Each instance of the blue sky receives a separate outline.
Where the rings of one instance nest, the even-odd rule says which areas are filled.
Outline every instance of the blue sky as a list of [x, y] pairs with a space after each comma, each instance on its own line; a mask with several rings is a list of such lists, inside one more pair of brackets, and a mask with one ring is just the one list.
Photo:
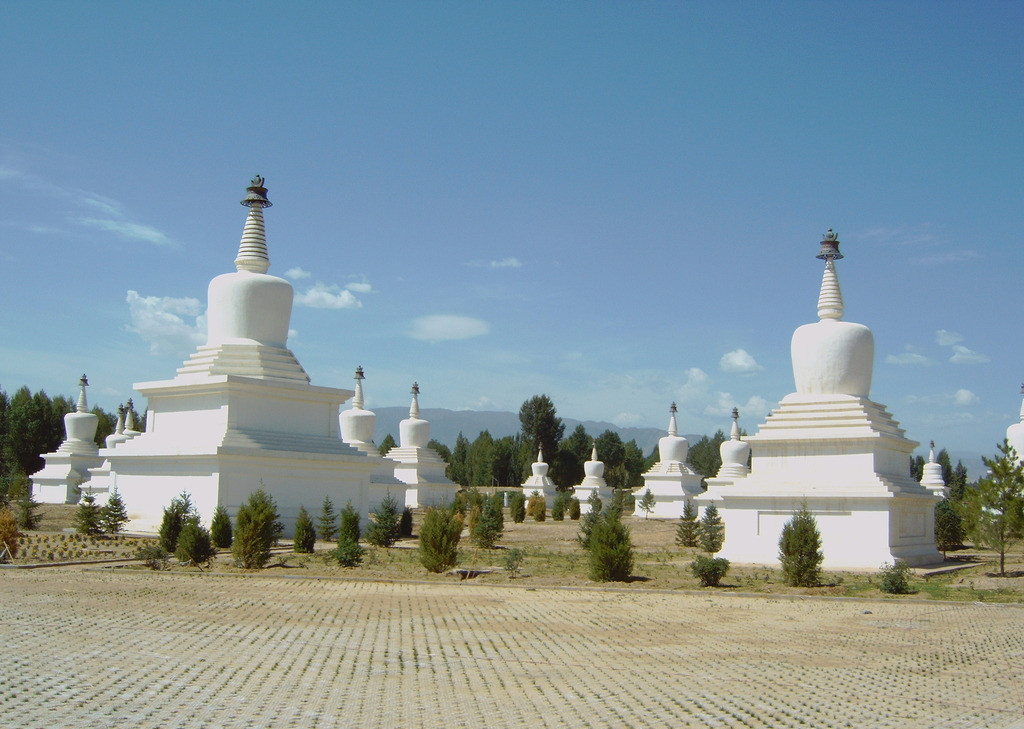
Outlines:
[[264, 174], [274, 206], [266, 214], [272, 273], [292, 278], [296, 293], [290, 345], [317, 385], [349, 387], [356, 364], [365, 367], [367, 406], [405, 405], [412, 380], [421, 382], [423, 407], [513, 410], [535, 393], [548, 393], [564, 416], [663, 427], [674, 399], [686, 433], [726, 428], [734, 404], [750, 431], [793, 386], [788, 342], [795, 327], [814, 320], [822, 264], [814, 258], [822, 232], [836, 228], [846, 257], [838, 265], [848, 319], [869, 325], [877, 338], [872, 398], [887, 405], [912, 438], [961, 451], [991, 453], [1019, 412], [1024, 350], [1020, 333], [1024, 143], [1024, 5], [1017, 3], [112, 3], [7, 2], [0, 5], [0, 250], [6, 303], [0, 315], [0, 386], [71, 393], [82, 370], [91, 376], [91, 401], [110, 409], [132, 394], [131, 383], [168, 377], [202, 337], [207, 282], [230, 269], [245, 218], [239, 201], [252, 174]]

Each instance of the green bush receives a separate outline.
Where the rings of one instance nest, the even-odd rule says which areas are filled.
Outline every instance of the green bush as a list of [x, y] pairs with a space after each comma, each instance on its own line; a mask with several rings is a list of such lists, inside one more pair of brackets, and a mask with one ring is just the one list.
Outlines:
[[471, 532], [473, 541], [481, 548], [490, 549], [502, 536], [504, 527], [503, 512], [503, 500], [501, 494], [494, 494], [486, 502], [475, 527]]
[[824, 558], [821, 548], [821, 538], [815, 520], [804, 504], [800, 510], [784, 525], [779, 542], [779, 558], [785, 580], [790, 586], [816, 586], [820, 580], [820, 566]]
[[936, 545], [945, 558], [947, 551], [961, 548], [966, 535], [961, 513], [949, 499], [944, 499], [935, 505], [935, 531]]
[[644, 493], [641, 499], [635, 503], [637, 508], [645, 513], [645, 520], [656, 505], [656, 500], [651, 490], [648, 488]]
[[25, 530], [33, 530], [37, 529], [42, 517], [36, 513], [40, 505], [34, 498], [31, 483], [28, 477], [23, 474], [15, 474], [11, 478], [8, 494], [10, 506], [16, 517], [19, 528]]
[[339, 542], [344, 539], [357, 544], [361, 539], [360, 516], [349, 501], [340, 513], [340, 529], [338, 535]]
[[880, 589], [883, 593], [890, 594], [910, 594], [914, 591], [910, 589], [909, 578], [912, 570], [909, 565], [903, 560], [898, 559], [892, 564], [887, 564], [883, 565], [880, 571]]
[[274, 499], [261, 488], [249, 496], [248, 502], [241, 505], [237, 514], [232, 550], [232, 554], [236, 565], [246, 569], [261, 569], [269, 562], [271, 548], [281, 536], [283, 529]]
[[675, 540], [677, 545], [684, 547], [698, 547], [698, 510], [691, 500], [686, 500], [677, 530]]
[[528, 515], [538, 522], [543, 522], [546, 518], [546, 512], [547, 510], [545, 497], [536, 492], [534, 492], [529, 499], [526, 510]]
[[589, 575], [591, 580], [602, 582], [613, 581], [626, 581], [630, 576], [633, 566], [633, 553], [630, 530], [622, 523], [620, 514], [616, 510], [610, 509], [598, 517], [594, 524], [589, 538]]
[[170, 554], [158, 543], [143, 544], [135, 551], [135, 558], [140, 560], [152, 570], [162, 570], [167, 568]]
[[339, 536], [337, 547], [330, 553], [332, 558], [342, 567], [351, 568], [358, 566], [362, 561], [365, 551], [358, 543], [354, 541], [347, 534], [343, 536]]
[[457, 565], [457, 552], [463, 526], [463, 519], [462, 515], [449, 509], [432, 507], [428, 509], [420, 529], [419, 542], [419, 556], [421, 563], [429, 572], [441, 573]]
[[224, 549], [232, 546], [232, 528], [231, 521], [226, 508], [224, 505], [218, 505], [215, 509], [211, 523], [210, 533], [212, 541], [215, 547]]
[[118, 491], [115, 487], [112, 491], [106, 504], [101, 508], [100, 519], [100, 525], [103, 532], [111, 535], [118, 534], [129, 520], [125, 504]]
[[300, 511], [296, 520], [293, 547], [294, 552], [299, 553], [313, 553], [315, 548], [316, 534], [312, 520], [304, 506], [300, 506]]
[[187, 519], [195, 513], [189, 494], [183, 491], [178, 497], [173, 498], [169, 506], [164, 508], [162, 521], [159, 531], [160, 545], [170, 554], [175, 552], [179, 535], [184, 526]]
[[510, 579], [514, 579], [519, 576], [525, 557], [524, 550], [516, 548], [508, 549], [505, 555], [504, 568], [509, 575]]
[[554, 498], [551, 509], [551, 516], [554, 521], [563, 521], [566, 513], [569, 507], [569, 503], [571, 499], [570, 495], [564, 492], [558, 492]]
[[569, 518], [572, 520], [579, 520], [581, 516], [581, 505], [579, 499], [575, 497], [571, 497], [569, 501], [568, 512]]
[[408, 538], [413, 536], [413, 512], [409, 507], [405, 507], [401, 514], [399, 529], [399, 536], [402, 538]]
[[509, 502], [509, 506], [510, 516], [514, 523], [521, 523], [525, 520], [526, 514], [525, 497], [522, 492], [513, 492], [510, 497]]
[[591, 542], [591, 537], [594, 526], [601, 517], [601, 512], [597, 510], [592, 509], [581, 517], [577, 539], [583, 550], [589, 550]]
[[603, 509], [603, 504], [601, 499], [598, 494], [597, 490], [593, 490], [587, 500], [590, 507], [590, 512], [594, 512], [601, 513]]
[[6, 546], [11, 554], [12, 558], [16, 557], [19, 549], [19, 540], [22, 535], [19, 528], [15, 514], [8, 507], [0, 508], [0, 552]]
[[95, 498], [90, 492], [82, 496], [81, 501], [75, 513], [74, 521], [76, 530], [79, 534], [88, 535], [97, 535], [102, 533], [101, 520], [101, 507], [95, 503]]
[[388, 493], [382, 501], [372, 516], [366, 530], [365, 540], [375, 546], [389, 548], [395, 544], [399, 537], [400, 522], [401, 518], [397, 500]]
[[316, 531], [322, 541], [334, 541], [338, 532], [337, 517], [334, 504], [330, 497], [325, 495], [318, 518], [317, 517]]
[[691, 571], [700, 582], [702, 586], [709, 587], [716, 587], [728, 571], [730, 564], [728, 560], [723, 558], [714, 558], [709, 556], [701, 555], [694, 559], [690, 566]]
[[216, 550], [213, 545], [210, 533], [199, 522], [198, 517], [190, 517], [186, 522], [179, 535], [175, 555], [180, 561], [198, 565], [208, 563], [216, 554]]
[[466, 519], [466, 524], [469, 535], [473, 535], [475, 531], [481, 515], [481, 509], [480, 505], [474, 504], [469, 509], [468, 515]]
[[721, 550], [723, 545], [725, 528], [715, 504], [711, 503], [706, 507], [699, 523], [698, 532], [698, 541], [702, 550], [709, 554], [714, 554]]

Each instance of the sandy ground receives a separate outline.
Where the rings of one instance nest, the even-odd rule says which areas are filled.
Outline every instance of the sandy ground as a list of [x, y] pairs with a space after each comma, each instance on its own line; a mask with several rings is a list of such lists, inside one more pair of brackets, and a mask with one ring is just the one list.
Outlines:
[[460, 583], [402, 583], [305, 577], [283, 572], [243, 576], [71, 568], [0, 571], [0, 725], [7, 727], [578, 727], [1024, 727], [1024, 607], [995, 605], [724, 595], [719, 593], [506, 587]]

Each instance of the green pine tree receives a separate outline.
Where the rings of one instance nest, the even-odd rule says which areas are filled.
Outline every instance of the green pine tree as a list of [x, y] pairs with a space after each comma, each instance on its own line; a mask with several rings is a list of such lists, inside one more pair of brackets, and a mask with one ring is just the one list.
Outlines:
[[630, 529], [621, 521], [621, 512], [609, 508], [597, 518], [591, 530], [589, 541], [589, 575], [591, 580], [603, 582], [612, 581], [625, 581], [630, 577], [634, 560]]
[[197, 515], [189, 515], [179, 535], [177, 547], [175, 553], [176, 558], [183, 562], [189, 563], [197, 566], [208, 563], [217, 555], [209, 532], [200, 523]]
[[304, 506], [300, 506], [300, 511], [296, 520], [293, 550], [297, 553], [313, 553], [315, 548], [316, 534], [312, 520]]
[[215, 509], [211, 523], [210, 531], [212, 541], [215, 547], [222, 549], [232, 547], [233, 537], [231, 521], [227, 510], [224, 505], [219, 504]]
[[338, 516], [335, 510], [335, 507], [330, 497], [325, 495], [317, 521], [316, 527], [316, 531], [322, 541], [334, 541], [338, 531], [337, 520]]
[[966, 535], [959, 511], [949, 499], [944, 499], [935, 505], [935, 531], [936, 545], [945, 559], [947, 551], [960, 548]]
[[232, 554], [236, 565], [245, 569], [262, 569], [270, 559], [270, 550], [280, 537], [283, 531], [283, 526], [280, 521], [275, 500], [262, 487], [261, 481], [261, 487], [254, 492], [245, 503], [240, 506], [237, 514], [232, 547]]
[[101, 507], [95, 503], [95, 498], [92, 494], [87, 492], [82, 497], [79, 505], [76, 511], [74, 520], [76, 530], [79, 534], [88, 535], [97, 535], [102, 533], [101, 522]]
[[687, 500], [684, 504], [683, 510], [677, 530], [675, 540], [679, 546], [688, 547], [698, 547], [698, 510], [691, 500]]
[[786, 581], [790, 586], [807, 587], [818, 585], [820, 579], [820, 567], [824, 558], [821, 548], [821, 537], [814, 517], [804, 504], [798, 512], [784, 525], [779, 542], [779, 558]]
[[990, 474], [980, 480], [975, 488], [967, 489], [964, 496], [963, 509], [965, 527], [977, 546], [987, 547], [999, 553], [999, 570], [1001, 576], [1005, 576], [1005, 555], [1013, 545], [1024, 537], [1024, 466], [1012, 446], [1005, 440], [999, 446], [1000, 455], [993, 459], [983, 458]]
[[350, 542], [358, 544], [361, 537], [360, 520], [360, 516], [349, 501], [340, 513], [340, 528], [338, 536], [339, 542], [344, 539]]
[[127, 510], [123, 500], [115, 486], [112, 491], [107, 502], [101, 509], [100, 522], [103, 533], [114, 535], [118, 534], [129, 520]]
[[450, 509], [432, 507], [428, 509], [420, 529], [419, 542], [419, 556], [421, 563], [429, 572], [441, 573], [455, 566], [458, 560], [458, 547], [463, 526], [463, 518], [461, 514]]
[[163, 517], [159, 532], [160, 545], [169, 553], [175, 553], [177, 546], [177, 541], [186, 521], [195, 511], [189, 494], [183, 491], [178, 497], [173, 498], [170, 505], [163, 510]]
[[698, 526], [698, 541], [702, 550], [709, 554], [714, 554], [721, 550], [724, 542], [725, 527], [715, 504], [711, 503], [705, 509]]
[[637, 503], [637, 507], [645, 513], [645, 520], [648, 518], [649, 514], [653, 509], [656, 503], [656, 500], [651, 490], [648, 488], [642, 497]]
[[493, 548], [494, 544], [500, 539], [504, 529], [503, 512], [503, 500], [501, 494], [495, 493], [485, 503], [479, 519], [472, 533], [473, 540], [479, 547], [487, 549]]
[[525, 495], [520, 491], [516, 491], [511, 494], [509, 501], [509, 506], [510, 516], [514, 523], [521, 523], [525, 520], [526, 514]]
[[397, 500], [388, 493], [371, 517], [365, 535], [366, 541], [375, 546], [390, 548], [399, 539], [401, 514]]

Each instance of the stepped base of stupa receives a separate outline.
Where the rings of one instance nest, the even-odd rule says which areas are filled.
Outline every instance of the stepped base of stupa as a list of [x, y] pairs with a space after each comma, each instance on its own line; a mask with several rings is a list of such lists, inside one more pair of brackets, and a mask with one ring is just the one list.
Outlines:
[[[657, 462], [649, 471], [643, 474], [644, 485], [633, 491], [635, 501], [634, 516], [641, 518], [651, 517], [656, 518], [677, 519], [682, 516], [686, 502], [703, 493], [701, 476], [688, 467], [684, 462]], [[653, 508], [647, 513], [639, 507], [640, 501], [649, 489], [655, 501]]]
[[448, 505], [453, 502], [459, 486], [448, 479], [445, 474], [446, 464], [434, 450], [428, 447], [410, 446], [400, 446], [392, 449], [386, 454], [386, 458], [396, 462], [394, 468], [394, 478], [405, 485], [404, 505], [411, 508]]
[[98, 450], [93, 443], [94, 454], [65, 451], [63, 446], [56, 452], [44, 455], [45, 467], [31, 476], [33, 497], [38, 503], [53, 504], [75, 504], [79, 502], [81, 493], [78, 487], [89, 478], [89, 470], [102, 464], [103, 458], [98, 455]]

